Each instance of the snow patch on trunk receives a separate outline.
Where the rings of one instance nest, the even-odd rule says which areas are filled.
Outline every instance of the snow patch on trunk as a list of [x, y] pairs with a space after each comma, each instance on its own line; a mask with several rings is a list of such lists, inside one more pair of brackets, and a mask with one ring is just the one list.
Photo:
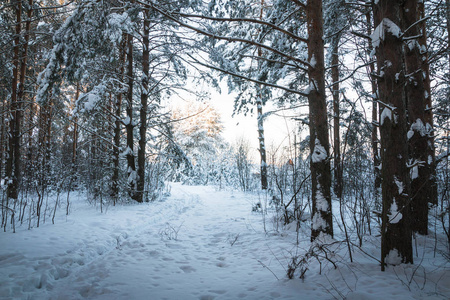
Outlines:
[[[414, 131], [419, 133], [421, 136], [425, 136], [428, 132], [426, 127], [422, 121], [421, 119], [416, 119], [416, 121], [410, 125], [410, 131]], [[409, 131], [408, 133], [408, 138], [409, 136]]]
[[386, 257], [385, 260], [387, 264], [393, 265], [397, 265], [401, 264], [402, 260], [401, 255], [400, 257], [399, 253], [397, 249], [392, 249]]
[[394, 180], [398, 188], [398, 192], [400, 196], [401, 195], [404, 189], [404, 185], [402, 181], [398, 180], [398, 178], [396, 177], [394, 177]]
[[389, 223], [393, 224], [397, 224], [402, 218], [402, 213], [398, 211], [398, 207], [395, 198], [394, 198], [392, 203], [390, 209], [388, 216], [389, 220]]
[[308, 88], [304, 91], [305, 94], [309, 94], [312, 91], [318, 91], [318, 84], [316, 80], [312, 79], [311, 79], [309, 83], [309, 84]]
[[325, 221], [322, 217], [320, 213], [321, 212], [316, 212], [313, 217], [312, 220], [312, 226], [313, 230], [318, 230], [323, 229], [327, 227], [327, 225]]
[[311, 158], [313, 163], [317, 163], [322, 161], [326, 159], [327, 158], [327, 154], [325, 149], [321, 144], [320, 142], [316, 137], [315, 142], [315, 146], [313, 151], [312, 152]]
[[411, 175], [411, 180], [413, 180], [419, 178], [419, 170], [418, 165], [416, 165], [412, 167], [410, 177]]
[[328, 203], [326, 199], [323, 195], [320, 188], [321, 188], [320, 184], [317, 185], [316, 202], [316, 206], [317, 210], [327, 212], [329, 208], [329, 207]]
[[380, 125], [383, 125], [384, 123], [384, 121], [387, 117], [391, 122], [392, 120], [392, 112], [390, 108], [385, 107], [382, 112], [380, 116]]
[[314, 53], [311, 58], [310, 63], [311, 67], [315, 68], [315, 67], [317, 63], [316, 59], [314, 55]]

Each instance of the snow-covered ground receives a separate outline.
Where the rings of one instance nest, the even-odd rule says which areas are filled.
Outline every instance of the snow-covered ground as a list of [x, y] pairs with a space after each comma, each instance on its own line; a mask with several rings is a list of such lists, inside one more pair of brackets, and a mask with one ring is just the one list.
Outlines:
[[[293, 256], [305, 253], [310, 247], [307, 224], [302, 224], [305, 234], [300, 234], [298, 246], [295, 228], [278, 228], [270, 213], [263, 219], [262, 213], [252, 212], [252, 206], [261, 195], [217, 190], [213, 187], [172, 185], [170, 197], [160, 202], [111, 207], [102, 213], [80, 197], [72, 200], [72, 211], [66, 219], [63, 206], [53, 226], [49, 220], [39, 228], [28, 230], [26, 225], [17, 228], [17, 233], [0, 233], [0, 299], [283, 299], [422, 299], [450, 299], [450, 263], [438, 253], [434, 256], [434, 240], [430, 237], [419, 237], [415, 246], [416, 264], [391, 267], [381, 273], [378, 261], [354, 248], [354, 263], [349, 262], [346, 245], [338, 243], [330, 247], [329, 258], [339, 267], [335, 270], [332, 264], [321, 258], [322, 271], [319, 275], [320, 265], [315, 258], [309, 259], [304, 279], [286, 279], [286, 269]], [[365, 241], [364, 251], [375, 258], [379, 257], [379, 239]]]

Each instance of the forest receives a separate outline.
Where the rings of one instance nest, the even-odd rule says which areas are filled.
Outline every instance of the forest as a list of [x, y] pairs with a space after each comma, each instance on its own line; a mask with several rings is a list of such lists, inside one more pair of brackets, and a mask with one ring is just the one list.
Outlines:
[[[65, 226], [82, 202], [87, 205], [86, 216], [98, 211], [87, 222], [119, 212], [135, 214], [157, 210], [164, 203], [175, 206], [184, 195], [196, 203], [223, 196], [245, 212], [251, 219], [262, 224], [264, 236], [289, 237], [296, 250], [284, 255], [280, 265], [283, 278], [304, 282], [307, 274], [343, 269], [363, 257], [372, 260], [374, 272], [388, 273], [419, 299], [424, 296], [418, 289], [440, 300], [450, 297], [450, 25], [450, 0], [179, 0], [1, 0], [0, 5], [0, 185], [1, 212], [0, 264], [8, 262], [18, 236]], [[233, 114], [253, 119], [258, 132], [236, 133], [235, 143], [224, 139], [220, 112], [208, 104], [225, 87], [234, 97]], [[269, 145], [265, 133], [270, 119], [279, 112], [296, 126], [281, 145]], [[191, 223], [172, 225], [177, 216], [168, 214], [165, 227], [157, 232], [158, 239], [174, 242]], [[346, 292], [332, 284], [323, 298], [364, 299], [349, 287]], [[34, 298], [30, 290], [20, 294], [9, 285], [0, 286], [0, 298]], [[235, 233], [226, 235], [227, 247], [244, 243], [245, 234]], [[440, 275], [431, 291], [424, 288], [433, 266]], [[261, 259], [257, 260], [267, 273], [278, 273]], [[112, 242], [118, 251], [129, 233]], [[80, 293], [81, 299], [108, 294], [99, 290], [97, 294]], [[211, 209], [221, 215], [223, 202], [218, 201]], [[240, 204], [233, 192], [249, 202], [249, 207]], [[0, 282], [13, 275], [5, 273], [0, 272]], [[252, 148], [248, 140], [257, 140], [257, 149]], [[184, 274], [199, 268], [183, 267]], [[200, 299], [212, 299], [216, 296], [200, 295]], [[184, 208], [179, 211], [189, 214], [189, 205]], [[400, 267], [406, 279], [397, 274]], [[184, 105], [172, 106], [181, 99]], [[42, 276], [37, 286], [44, 284]]]

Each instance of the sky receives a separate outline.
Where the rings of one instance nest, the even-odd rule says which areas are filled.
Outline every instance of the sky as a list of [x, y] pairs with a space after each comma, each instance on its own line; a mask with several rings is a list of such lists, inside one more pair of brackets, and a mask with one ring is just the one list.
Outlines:
[[[211, 100], [211, 104], [221, 113], [225, 128], [223, 135], [227, 141], [232, 142], [241, 136], [243, 136], [249, 139], [252, 146], [257, 147], [258, 143], [257, 122], [256, 113], [245, 116], [242, 114], [238, 114], [232, 117], [234, 100], [235, 95], [229, 94], [226, 89], [222, 94], [216, 93]], [[283, 118], [276, 116], [271, 116], [265, 120], [265, 134], [268, 144], [273, 143], [277, 145], [282, 143], [285, 140], [288, 133], [292, 128], [294, 122], [288, 122], [287, 125]], [[267, 112], [269, 107], [264, 107], [264, 112]]]
[[[253, 114], [249, 113], [247, 115], [239, 114], [233, 115], [234, 100], [236, 95], [233, 93], [229, 93], [226, 84], [222, 82], [220, 85], [221, 92], [206, 86], [200, 87], [200, 89], [207, 90], [210, 96], [206, 103], [214, 108], [221, 115], [221, 119], [224, 129], [222, 136], [226, 141], [232, 145], [239, 139], [243, 138], [249, 142], [251, 149], [251, 157], [255, 162], [259, 161], [258, 146], [258, 138], [256, 112], [256, 106]], [[282, 115], [292, 115], [292, 111], [282, 111], [271, 115], [265, 120], [264, 124], [266, 148], [267, 150], [289, 145], [289, 133], [291, 133], [291, 143], [293, 138], [292, 133], [297, 123], [289, 117], [283, 119]], [[184, 100], [179, 98], [170, 100], [172, 107], [184, 105], [185, 100], [189, 100], [189, 96], [183, 95]], [[263, 109], [263, 113], [276, 109], [272, 105], [268, 104]]]

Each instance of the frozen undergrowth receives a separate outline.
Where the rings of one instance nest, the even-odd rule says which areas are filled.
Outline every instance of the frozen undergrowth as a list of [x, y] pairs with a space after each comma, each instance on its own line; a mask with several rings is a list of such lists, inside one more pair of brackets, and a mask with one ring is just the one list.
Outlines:
[[260, 212], [252, 212], [252, 205], [262, 196], [228, 191], [217, 191], [213, 187], [183, 186], [174, 184], [172, 188], [172, 195], [164, 201], [143, 204], [111, 207], [103, 214], [95, 210], [81, 197], [72, 200], [72, 212], [67, 218], [61, 213], [54, 226], [48, 223], [28, 231], [26, 226], [17, 228], [17, 233], [0, 233], [0, 299], [277, 299], [393, 299], [450, 299], [450, 265], [439, 253], [434, 257], [434, 240], [432, 236], [416, 238], [416, 264], [389, 267], [386, 272], [381, 272], [378, 262], [369, 256], [379, 257], [379, 237], [366, 237], [361, 251], [353, 247], [353, 263], [349, 262], [347, 246], [339, 241], [339, 231], [335, 243], [329, 245], [330, 261], [313, 258], [306, 260], [304, 279], [287, 280], [285, 271], [294, 256], [302, 257], [311, 250], [308, 224], [302, 223], [298, 246], [294, 225], [282, 227], [273, 224], [272, 211], [264, 218]]

